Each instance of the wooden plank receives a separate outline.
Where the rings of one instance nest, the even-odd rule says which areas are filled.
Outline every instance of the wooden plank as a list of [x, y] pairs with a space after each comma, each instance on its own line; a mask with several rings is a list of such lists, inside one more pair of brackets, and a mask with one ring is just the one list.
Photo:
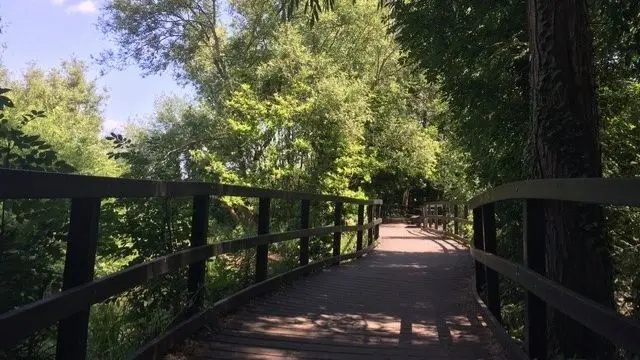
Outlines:
[[[193, 198], [193, 208], [191, 226], [191, 231], [190, 248], [198, 248], [206, 245], [207, 239], [209, 215], [210, 199], [209, 195], [200, 195]], [[187, 285], [190, 296], [192, 300], [192, 304], [187, 313], [189, 315], [195, 314], [201, 309], [203, 302], [203, 289], [205, 278], [205, 270], [206, 262], [204, 258], [203, 260], [189, 264]]]
[[[545, 224], [543, 204], [544, 200], [536, 200], [530, 199], [524, 201], [523, 212], [523, 230], [524, 266], [544, 277], [546, 275], [545, 262]], [[547, 307], [545, 303], [531, 291], [527, 291], [525, 297], [525, 348], [531, 359], [547, 359]]]
[[[329, 226], [317, 228], [297, 230], [288, 232], [255, 236], [187, 249], [140, 264], [135, 265], [87, 284], [73, 288], [7, 312], [0, 315], [0, 347], [4, 348], [12, 345], [36, 331], [87, 307], [167, 273], [173, 272], [187, 265], [221, 254], [230, 253], [264, 244], [269, 244], [294, 239], [303, 236], [320, 236], [332, 234], [337, 230], [346, 231], [354, 227], [346, 226], [340, 227]], [[365, 228], [371, 229], [380, 219], [366, 225]]]
[[[482, 217], [482, 222], [484, 251], [495, 254], [497, 250], [496, 237], [495, 209], [493, 204], [486, 204], [481, 207]], [[487, 306], [494, 316], [499, 322], [502, 322], [500, 301], [499, 282], [499, 277], [497, 272], [489, 267], [485, 267], [486, 273], [485, 278], [487, 289]]]
[[471, 253], [475, 260], [480, 262], [513, 280], [530, 292], [534, 294], [551, 306], [617, 345], [633, 352], [640, 353], [640, 323], [629, 318], [624, 317], [609, 309], [585, 297], [558, 284], [523, 266], [478, 249], [471, 249]]
[[[339, 257], [341, 248], [341, 237], [342, 231], [336, 231], [333, 235], [332, 253], [334, 257]], [[343, 225], [342, 222], [343, 203], [337, 201], [334, 205], [334, 226], [338, 227]], [[338, 265], [340, 260], [338, 260], [334, 265]]]
[[200, 195], [232, 196], [262, 198], [274, 198], [294, 201], [303, 199], [317, 201], [353, 203], [358, 204], [382, 204], [382, 200], [377, 199], [373, 200], [351, 198], [340, 196], [276, 190], [214, 183], [175, 181], [158, 181], [103, 177], [9, 169], [0, 169], [0, 181], [3, 185], [0, 189], [0, 199], [72, 198], [93, 197], [139, 198], [148, 197], [188, 197]]
[[[268, 276], [268, 245], [264, 244], [265, 245], [258, 245], [256, 249], [256, 253], [255, 282], [258, 283], [264, 281]], [[258, 233], [260, 235], [269, 233], [270, 219], [270, 210], [271, 198], [260, 198], [259, 202]]]
[[[358, 204], [357, 220], [357, 224], [358, 226], [362, 226], [364, 222], [364, 205], [360, 204], [359, 206]], [[363, 231], [364, 230], [360, 229], [357, 231], [356, 242], [356, 250], [358, 251], [362, 249], [363, 245]]]
[[442, 205], [455, 204], [459, 202], [444, 200], [440, 200], [442, 201], [433, 201], [425, 203], [426, 205], [430, 205], [437, 206]]
[[[62, 290], [68, 290], [93, 281], [97, 245], [99, 234], [98, 235], [101, 198], [84, 198], [82, 199], [73, 199], [71, 203], [70, 221], [64, 270]], [[67, 359], [77, 359], [82, 360], [86, 359], [87, 338], [90, 306], [87, 304], [79, 311], [59, 322], [56, 351], [56, 359], [60, 360]], [[12, 327], [8, 331], [16, 331]]]
[[476, 196], [469, 201], [469, 207], [474, 208], [492, 202], [514, 199], [548, 199], [610, 205], [617, 205], [640, 206], [640, 178], [567, 178], [565, 179], [544, 179], [515, 182], [502, 185]]
[[94, 304], [133, 287], [144, 283], [153, 278], [176, 270], [193, 262], [210, 257], [213, 252], [213, 246], [205, 246], [175, 253], [150, 262], [136, 265], [90, 283], [69, 289], [57, 294], [23, 306], [0, 315], [0, 348], [11, 346], [37, 330], [54, 323]]
[[[236, 351], [244, 346], [254, 346], [257, 351], [264, 349], [278, 349], [280, 353], [268, 353], [268, 356], [301, 357], [309, 356], [309, 351], [320, 351], [330, 359], [342, 359], [344, 353], [359, 355], [363, 359], [397, 359], [412, 357], [434, 359], [512, 359], [498, 348], [494, 337], [486, 326], [487, 318], [478, 313], [478, 306], [465, 290], [469, 280], [468, 254], [464, 251], [445, 251], [434, 241], [425, 241], [422, 235], [400, 224], [394, 224], [382, 229], [382, 251], [367, 259], [326, 272], [310, 281], [304, 281], [258, 301], [226, 318], [213, 333], [202, 336], [194, 347], [198, 349], [194, 354], [184, 354], [206, 358], [217, 358], [221, 354], [207, 344], [233, 343]], [[286, 352], [300, 349], [300, 354]]]
[[[309, 236], [300, 237], [299, 262], [299, 266], [303, 266], [309, 263]], [[300, 225], [301, 229], [305, 229], [309, 228], [310, 214], [310, 200], [302, 200], [301, 205], [301, 223]]]
[[[315, 272], [334, 263], [341, 259], [333, 257], [329, 257], [306, 265], [295, 268], [290, 271], [270, 278], [246, 288], [230, 296], [216, 302], [212, 307], [201, 312], [178, 324], [156, 338], [132, 354], [131, 359], [160, 359], [173, 346], [188, 337], [204, 325], [210, 322], [220, 315], [247, 303], [251, 299], [266, 292], [276, 289], [284, 283], [298, 278], [304, 274]], [[364, 248], [360, 254], [354, 253], [347, 255], [352, 258], [359, 257], [373, 248]]]
[[546, 358], [533, 358], [529, 356], [524, 352], [519, 344], [515, 342], [511, 334], [503, 327], [502, 322], [495, 318], [492, 313], [480, 297], [475, 288], [475, 286], [472, 286], [471, 292], [477, 303], [483, 319], [491, 330], [492, 334], [497, 338], [503, 348], [507, 353], [508, 359], [513, 360], [546, 360]]
[[468, 224], [472, 223], [472, 220], [470, 220], [463, 218], [458, 218], [449, 216], [435, 215], [428, 215], [427, 218], [432, 219], [441, 219], [445, 218], [450, 220], [451, 221], [456, 221], [462, 223], [468, 223]]

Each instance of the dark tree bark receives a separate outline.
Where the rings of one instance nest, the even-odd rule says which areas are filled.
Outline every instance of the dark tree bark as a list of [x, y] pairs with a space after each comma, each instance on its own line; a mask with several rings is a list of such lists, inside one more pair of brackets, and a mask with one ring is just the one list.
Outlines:
[[[528, 0], [530, 49], [531, 57], [530, 79], [532, 91], [532, 146], [533, 176], [539, 178], [600, 177], [602, 173], [600, 142], [600, 123], [595, 95], [593, 55], [593, 41], [588, 19], [587, 0]], [[610, 248], [603, 231], [603, 215], [600, 206], [554, 201], [549, 201], [545, 207], [547, 259], [547, 275], [551, 279], [606, 306], [613, 307], [613, 287]], [[549, 353], [592, 359], [611, 358], [613, 350], [612, 346], [581, 325], [558, 312], [549, 309], [548, 318], [549, 342]]]

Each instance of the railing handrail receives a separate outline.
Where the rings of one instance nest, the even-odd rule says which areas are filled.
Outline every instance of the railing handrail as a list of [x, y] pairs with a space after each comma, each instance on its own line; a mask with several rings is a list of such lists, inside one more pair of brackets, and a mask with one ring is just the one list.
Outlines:
[[342, 196], [280, 190], [207, 182], [146, 180], [46, 172], [0, 168], [0, 199], [27, 199], [92, 198], [110, 198], [187, 197], [202, 195], [281, 199], [288, 200], [306, 200], [348, 203], [370, 205], [370, 204], [381, 205], [383, 201], [378, 199], [369, 200]]
[[556, 179], [547, 179], [529, 180], [506, 183], [484, 192], [470, 199], [467, 203], [471, 209], [487, 204], [505, 200], [527, 199], [556, 200], [599, 204], [604, 205], [615, 205], [640, 206], [640, 178], [558, 178]]
[[[640, 322], [625, 317], [547, 278], [545, 271], [544, 213], [543, 204], [546, 200], [566, 201], [596, 204], [640, 207], [640, 178], [563, 178], [520, 181], [501, 185], [474, 197], [467, 202], [468, 208], [473, 210], [473, 243], [470, 252], [476, 263], [476, 289], [487, 288], [487, 307], [496, 318], [500, 320], [499, 274], [511, 279], [527, 291], [525, 315], [527, 349], [531, 358], [546, 358], [546, 308], [547, 304], [617, 345], [640, 354]], [[524, 200], [523, 243], [525, 250], [525, 265], [518, 264], [496, 255], [496, 240], [495, 203], [503, 200]], [[441, 201], [423, 204], [423, 217], [430, 228], [434, 220], [442, 222], [445, 233], [448, 220], [456, 224], [467, 220], [455, 216], [439, 215], [433, 213], [437, 206], [458, 204]]]
[[[58, 322], [56, 359], [85, 359], [90, 306], [162, 275], [188, 267], [188, 290], [194, 300], [188, 309], [187, 318], [136, 351], [134, 358], [154, 358], [168, 349], [170, 345], [186, 337], [208, 321], [212, 315], [240, 305], [251, 297], [273, 288], [276, 284], [327, 266], [339, 264], [341, 260], [359, 257], [374, 247], [379, 234], [381, 200], [368, 200], [338, 196], [264, 189], [213, 183], [139, 180], [17, 170], [0, 168], [0, 199], [71, 199], [70, 218], [62, 291], [58, 293], [0, 314], [0, 348], [10, 347], [36, 331]], [[153, 197], [193, 197], [190, 247], [128, 267], [116, 273], [94, 280], [94, 265], [98, 240], [100, 206], [102, 198], [148, 198]], [[215, 303], [212, 307], [204, 309], [201, 289], [205, 279], [205, 261], [213, 256], [256, 248], [255, 269], [255, 284]], [[211, 244], [207, 244], [210, 196], [259, 197], [258, 216], [258, 235]], [[268, 245], [294, 239], [300, 240], [299, 266], [285, 273], [268, 278]], [[300, 229], [279, 233], [269, 232], [271, 198], [301, 202]], [[334, 222], [332, 226], [309, 227], [311, 200], [334, 203]], [[309, 238], [333, 234], [332, 256], [309, 263]], [[341, 255], [341, 233], [356, 230], [356, 252]], [[357, 225], [346, 225], [343, 216], [343, 203], [358, 204]], [[365, 222], [365, 205], [367, 205], [367, 221]], [[367, 240], [364, 244], [365, 229]]]

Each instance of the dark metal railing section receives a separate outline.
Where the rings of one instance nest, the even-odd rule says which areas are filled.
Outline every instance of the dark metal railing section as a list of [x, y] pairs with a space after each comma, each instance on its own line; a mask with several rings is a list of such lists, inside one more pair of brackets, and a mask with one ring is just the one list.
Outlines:
[[[463, 205], [447, 202], [427, 203], [422, 208], [425, 226], [431, 227], [438, 221], [442, 222], [444, 231], [451, 233], [446, 225], [450, 220], [455, 223], [454, 233], [459, 234], [458, 223], [467, 223], [467, 207], [473, 211], [473, 237], [471, 254], [475, 261], [475, 272], [476, 290], [485, 289], [487, 306], [496, 319], [500, 320], [499, 274], [514, 281], [526, 290], [525, 309], [525, 350], [531, 359], [547, 359], [547, 333], [546, 314], [548, 305], [570, 317], [618, 346], [636, 353], [640, 353], [640, 323], [624, 316], [556, 283], [546, 277], [545, 262], [544, 203], [549, 200], [611, 205], [640, 207], [640, 179], [586, 178], [550, 179], [524, 181], [505, 184], [476, 196]], [[523, 237], [524, 265], [518, 264], [496, 255], [496, 236], [495, 203], [503, 200], [523, 200]], [[458, 209], [464, 206], [464, 217], [459, 218]], [[452, 217], [449, 210], [453, 205], [456, 209]]]
[[[71, 199], [70, 222], [64, 271], [62, 292], [25, 305], [0, 315], [0, 348], [10, 347], [42, 328], [58, 323], [56, 359], [86, 359], [86, 353], [89, 312], [91, 306], [159, 276], [188, 266], [188, 290], [194, 299], [192, 308], [187, 312], [190, 316], [137, 351], [131, 358], [155, 358], [165, 353], [171, 345], [187, 337], [217, 315], [245, 303], [253, 297], [277, 287], [282, 283], [325, 267], [337, 264], [341, 261], [360, 257], [374, 246], [379, 234], [381, 200], [367, 200], [336, 196], [274, 190], [222, 184], [195, 182], [174, 182], [125, 179], [0, 169], [0, 199]], [[98, 238], [98, 223], [102, 198], [142, 198], [147, 197], [189, 197], [193, 199], [190, 248], [130, 267], [94, 281], [94, 268]], [[205, 261], [211, 257], [256, 247], [255, 284], [217, 302], [212, 307], [204, 308], [202, 287], [205, 279]], [[209, 204], [211, 195], [259, 198], [258, 235], [207, 245]], [[268, 245], [294, 239], [300, 240], [299, 266], [291, 271], [267, 278]], [[279, 233], [271, 233], [269, 227], [271, 198], [301, 202], [301, 229]], [[334, 225], [309, 228], [310, 201], [334, 202]], [[309, 238], [333, 234], [333, 256], [309, 264]], [[342, 232], [356, 231], [356, 253], [340, 254]], [[358, 204], [357, 225], [343, 225], [343, 203]], [[367, 209], [367, 223], [364, 222], [365, 205]], [[368, 242], [363, 243], [366, 229]]]

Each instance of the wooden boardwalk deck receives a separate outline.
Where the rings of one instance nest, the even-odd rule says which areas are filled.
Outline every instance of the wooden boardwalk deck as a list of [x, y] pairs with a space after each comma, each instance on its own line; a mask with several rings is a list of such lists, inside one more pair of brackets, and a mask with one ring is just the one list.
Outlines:
[[357, 261], [326, 270], [321, 274], [296, 282], [282, 291], [265, 297], [229, 316], [218, 330], [200, 336], [188, 357], [192, 359], [458, 359], [503, 359], [507, 358], [483, 319], [471, 291], [472, 262], [468, 250], [452, 241], [428, 234], [417, 228], [403, 224], [389, 224], [380, 227], [380, 245], [369, 255]]

